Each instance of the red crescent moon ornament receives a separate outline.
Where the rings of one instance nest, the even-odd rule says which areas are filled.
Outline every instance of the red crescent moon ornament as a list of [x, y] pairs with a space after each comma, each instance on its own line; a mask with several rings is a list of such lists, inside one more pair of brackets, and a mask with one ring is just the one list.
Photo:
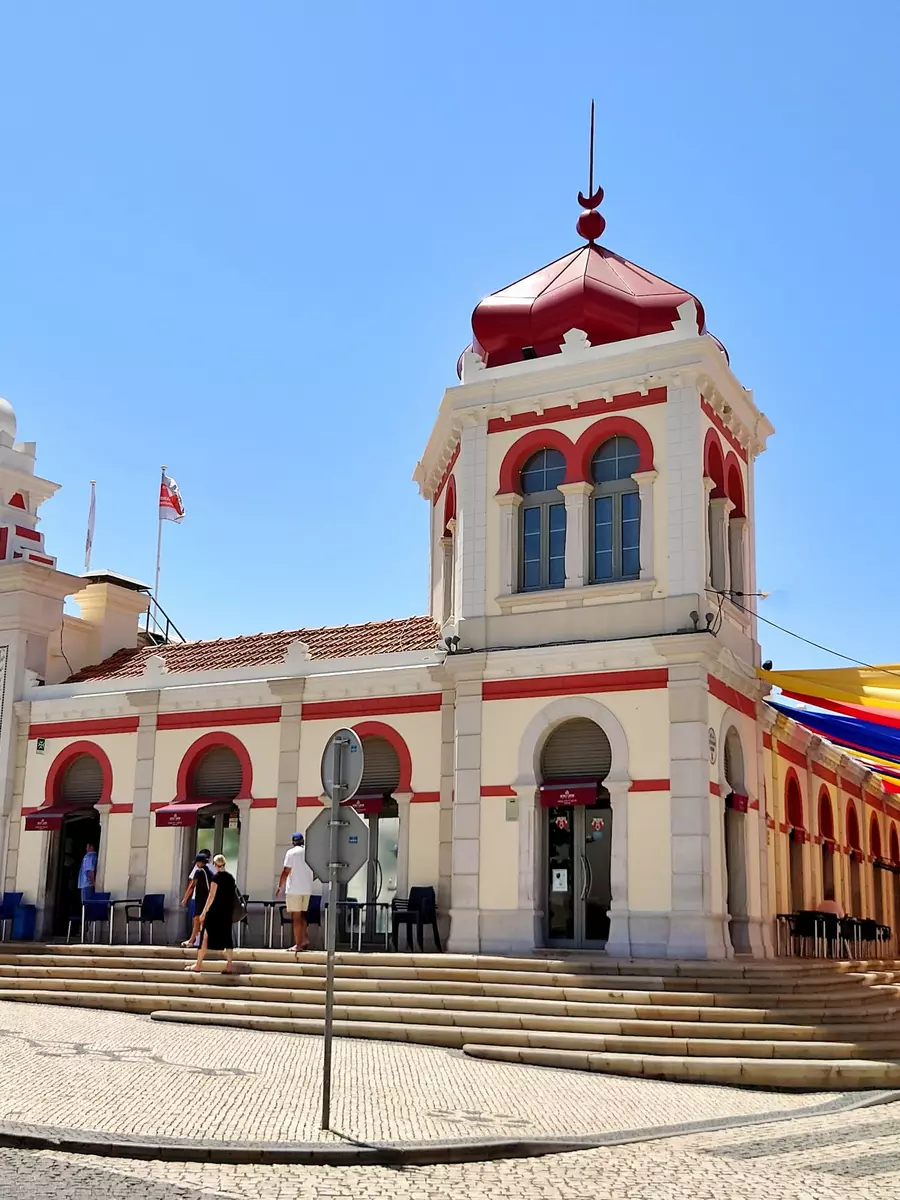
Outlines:
[[576, 224], [576, 229], [579, 235], [592, 244], [601, 237], [606, 227], [605, 218], [596, 210], [604, 198], [604, 192], [601, 186], [594, 193], [587, 197], [580, 191], [578, 195], [578, 201], [583, 210], [580, 215]]

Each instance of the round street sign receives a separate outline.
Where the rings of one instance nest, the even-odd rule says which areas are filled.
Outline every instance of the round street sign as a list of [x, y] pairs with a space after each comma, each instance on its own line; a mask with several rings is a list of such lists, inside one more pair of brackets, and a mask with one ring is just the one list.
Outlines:
[[[321, 763], [321, 778], [324, 792], [331, 800], [336, 787], [343, 785], [344, 789], [341, 800], [346, 801], [355, 795], [361, 783], [364, 765], [364, 753], [362, 743], [359, 737], [353, 730], [340, 729], [331, 736], [324, 750]], [[337, 744], [340, 748], [339, 756], [335, 753]], [[335, 769], [337, 761], [338, 766], [337, 777]]]

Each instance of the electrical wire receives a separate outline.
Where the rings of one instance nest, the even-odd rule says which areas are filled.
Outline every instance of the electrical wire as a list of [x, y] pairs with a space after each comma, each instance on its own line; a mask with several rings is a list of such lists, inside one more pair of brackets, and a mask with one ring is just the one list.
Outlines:
[[[826, 653], [865, 668], [895, 677], [900, 678], [900, 672], [890, 670], [886, 667], [875, 665], [842, 653], [797, 633], [771, 620], [748, 608], [736, 598], [737, 593], [730, 593], [720, 592], [715, 589], [707, 589], [708, 593], [716, 595], [720, 597], [719, 611], [717, 615], [721, 614], [725, 597], [729, 596], [738, 608], [768, 625], [792, 637]], [[720, 626], [720, 621], [716, 631]]]

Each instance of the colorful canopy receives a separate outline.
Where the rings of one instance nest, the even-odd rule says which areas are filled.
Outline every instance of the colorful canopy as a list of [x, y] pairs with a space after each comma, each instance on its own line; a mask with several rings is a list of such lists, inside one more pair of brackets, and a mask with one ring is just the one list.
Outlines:
[[837, 745], [879, 776], [888, 791], [900, 794], [900, 666], [885, 666], [784, 672], [758, 671], [760, 678], [781, 688], [785, 696], [807, 707], [800, 708], [769, 699], [769, 704], [775, 709]]

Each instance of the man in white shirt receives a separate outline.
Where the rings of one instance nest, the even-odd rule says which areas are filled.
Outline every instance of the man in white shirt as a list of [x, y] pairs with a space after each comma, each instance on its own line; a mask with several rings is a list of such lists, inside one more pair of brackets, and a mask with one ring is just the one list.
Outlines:
[[304, 835], [296, 832], [292, 837], [292, 847], [286, 853], [283, 867], [276, 893], [276, 900], [284, 890], [287, 911], [291, 914], [294, 940], [291, 950], [296, 952], [307, 950], [309, 942], [306, 916], [314, 884], [314, 875], [305, 858]]

